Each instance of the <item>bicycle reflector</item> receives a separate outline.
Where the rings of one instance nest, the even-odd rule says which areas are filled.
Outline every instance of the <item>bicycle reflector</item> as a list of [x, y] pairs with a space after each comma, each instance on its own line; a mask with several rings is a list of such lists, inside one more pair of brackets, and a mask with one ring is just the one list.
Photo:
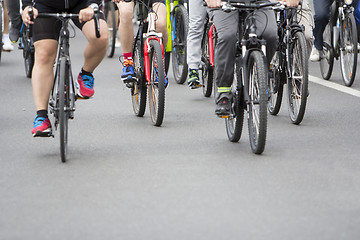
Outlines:
[[350, 5], [352, 4], [353, 0], [345, 0], [345, 2], [344, 0], [345, 4]]

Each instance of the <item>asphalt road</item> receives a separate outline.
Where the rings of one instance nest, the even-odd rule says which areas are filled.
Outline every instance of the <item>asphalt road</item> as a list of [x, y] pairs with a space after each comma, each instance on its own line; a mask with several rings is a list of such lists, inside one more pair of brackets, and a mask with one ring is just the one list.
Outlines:
[[[129, 91], [120, 80], [121, 66], [117, 58], [121, 52], [118, 48], [114, 59], [106, 58], [95, 72], [95, 97], [87, 101], [78, 101], [74, 119], [69, 124], [69, 161], [64, 164], [60, 161], [58, 133], [55, 138], [31, 138], [32, 123], [35, 113], [30, 80], [25, 77], [22, 54], [19, 50], [3, 54], [0, 70], [0, 240], [25, 239], [134, 239], [229, 240], [236, 239], [360, 240], [360, 147], [360, 101], [359, 97], [342, 92], [338, 61], [331, 82], [340, 87], [340, 91], [314, 82], [309, 85], [310, 93], [305, 118], [298, 127], [290, 123], [285, 100], [278, 116], [268, 116], [268, 133], [265, 151], [262, 155], [254, 155], [251, 151], [245, 122], [243, 135], [238, 144], [227, 141], [224, 121], [214, 115], [215, 106], [213, 98], [204, 98], [200, 90], [191, 90], [185, 85], [177, 85], [169, 72], [170, 84], [167, 90], [165, 117], [162, 127], [153, 127], [148, 111], [143, 118], [138, 118], [133, 114]], [[80, 70], [82, 62], [83, 38], [80, 33], [77, 38], [71, 41], [71, 54], [74, 76]], [[319, 76], [319, 65], [311, 63], [311, 76]], [[352, 89], [355, 94], [360, 92], [360, 81], [358, 76]]]

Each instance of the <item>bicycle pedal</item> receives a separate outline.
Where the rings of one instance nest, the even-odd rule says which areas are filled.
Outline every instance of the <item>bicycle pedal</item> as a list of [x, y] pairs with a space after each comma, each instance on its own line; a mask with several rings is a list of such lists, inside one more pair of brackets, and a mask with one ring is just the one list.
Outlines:
[[227, 116], [220, 116], [220, 118], [229, 118], [229, 115], [225, 115]]

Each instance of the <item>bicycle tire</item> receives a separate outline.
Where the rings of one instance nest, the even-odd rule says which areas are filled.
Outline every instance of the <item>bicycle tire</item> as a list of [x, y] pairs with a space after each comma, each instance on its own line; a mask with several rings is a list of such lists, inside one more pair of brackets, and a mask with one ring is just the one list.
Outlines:
[[3, 7], [1, 2], [0, 4], [1, 8], [0, 9], [0, 62], [1, 64], [1, 60], [3, 45], [2, 39], [3, 33], [2, 29], [3, 23]]
[[176, 8], [173, 20], [174, 22], [173, 26], [175, 27], [175, 37], [171, 44], [173, 44], [172, 49], [172, 65], [173, 73], [175, 81], [179, 84], [183, 84], [187, 77], [188, 71], [188, 67], [186, 59], [187, 57], [187, 37], [188, 31], [189, 25], [188, 27], [189, 18], [187, 10], [183, 5], [178, 5], [178, 7]]
[[133, 56], [135, 72], [137, 81], [136, 82], [131, 90], [131, 96], [133, 109], [136, 116], [141, 117], [144, 115], [146, 107], [146, 101], [147, 93], [146, 84], [145, 73], [143, 69], [145, 69], [144, 64], [143, 54], [143, 50], [141, 42], [142, 41], [138, 39], [135, 43], [133, 51]]
[[69, 81], [68, 76], [67, 62], [66, 57], [62, 56], [60, 60], [59, 86], [59, 121], [60, 143], [60, 150], [61, 158], [62, 162], [66, 162], [67, 155], [68, 133], [69, 106], [69, 102], [68, 81]]
[[150, 83], [148, 86], [149, 105], [151, 118], [154, 125], [157, 126], [161, 126], [164, 117], [165, 103], [165, 76], [164, 61], [162, 53], [162, 49], [160, 44], [157, 40], [153, 39], [149, 41], [150, 51], [150, 68], [151, 74], [150, 78]]
[[345, 16], [344, 20], [341, 21], [340, 28], [340, 63], [342, 76], [344, 84], [349, 87], [353, 84], [356, 74], [357, 63], [358, 47], [357, 49], [358, 39], [356, 23], [353, 13], [349, 14], [349, 13], [344, 12]]
[[308, 58], [306, 40], [303, 32], [296, 32], [293, 36], [289, 51], [289, 60], [291, 68], [290, 70], [292, 73], [292, 78], [288, 78], [287, 86], [288, 88], [288, 106], [290, 118], [293, 124], [299, 125], [303, 119], [305, 112], [308, 95]]
[[286, 76], [281, 72], [280, 71], [280, 61], [279, 56], [280, 52], [276, 51], [272, 59], [271, 64], [271, 70], [273, 74], [273, 78], [269, 78], [269, 93], [268, 110], [271, 115], [276, 115], [279, 113], [281, 106], [283, 94], [283, 84], [286, 80]]
[[24, 27], [23, 31], [22, 32], [23, 53], [24, 63], [25, 70], [25, 74], [27, 78], [31, 78], [32, 75], [32, 71], [34, 63], [34, 51], [32, 48], [31, 44], [31, 40], [28, 34], [28, 31], [26, 31], [27, 27]]
[[211, 25], [207, 24], [210, 25], [206, 27], [206, 32], [205, 30], [204, 36], [202, 40], [202, 50], [201, 48], [202, 57], [201, 55], [203, 65], [201, 75], [202, 81], [203, 95], [206, 97], [210, 97], [213, 89], [214, 73], [214, 68], [211, 66], [209, 58], [209, 38], [208, 33], [210, 29]]
[[264, 56], [259, 50], [255, 50], [251, 52], [247, 62], [247, 74], [249, 81], [249, 104], [248, 115], [249, 113], [248, 122], [249, 136], [251, 148], [253, 153], [257, 154], [261, 154], [265, 148], [267, 129], [267, 94], [266, 89], [268, 74]]
[[170, 66], [171, 52], [166, 52], [166, 50], [164, 54], [165, 64], [165, 70], [166, 74], [168, 74], [169, 66]]
[[235, 63], [234, 75], [234, 79], [233, 84], [231, 87], [232, 98], [232, 102], [231, 113], [229, 117], [225, 119], [226, 130], [229, 141], [234, 142], [238, 142], [240, 139], [242, 134], [244, 114], [244, 108], [242, 102], [243, 102], [242, 87], [241, 88], [242, 82], [240, 68], [240, 63], [238, 58]]
[[332, 46], [333, 38], [333, 25], [331, 21], [329, 21], [329, 22], [326, 26], [323, 35], [323, 56], [321, 57], [320, 64], [320, 68], [321, 74], [323, 79], [328, 80], [329, 80], [332, 74], [334, 63], [334, 50]]
[[107, 55], [110, 59], [111, 58], [114, 56], [115, 48], [116, 35], [117, 31], [117, 26], [115, 14], [115, 10], [114, 3], [111, 1], [105, 1], [105, 18], [107, 23], [109, 35], [108, 42]]

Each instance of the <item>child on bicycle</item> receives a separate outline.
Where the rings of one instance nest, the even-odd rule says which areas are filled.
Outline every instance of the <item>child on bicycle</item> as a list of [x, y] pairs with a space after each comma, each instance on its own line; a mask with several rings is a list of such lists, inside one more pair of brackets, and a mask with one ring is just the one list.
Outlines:
[[[105, 55], [107, 50], [108, 33], [106, 24], [103, 13], [99, 14], [100, 30], [101, 38], [96, 38], [95, 33], [93, 16], [95, 8], [102, 9], [102, 0], [22, 0], [23, 8], [22, 18], [25, 24], [33, 24], [33, 38], [35, 49], [35, 61], [32, 73], [33, 96], [37, 112], [32, 131], [33, 136], [47, 137], [52, 135], [52, 130], [51, 123], [48, 117], [48, 106], [49, 98], [54, 82], [53, 66], [57, 52], [59, 34], [62, 23], [55, 18], [37, 18], [38, 13], [57, 13], [61, 12], [80, 13], [79, 19], [73, 20], [74, 24], [83, 32], [88, 41], [84, 51], [84, 63], [76, 81], [77, 95], [82, 98], [87, 99], [93, 96], [94, 92], [94, 81], [93, 72], [100, 63]], [[29, 14], [29, 7], [33, 6], [34, 19], [32, 22]]]
[[[134, 32], [132, 18], [133, 20], [134, 4], [133, 0], [128, 1], [120, 0], [112, 0], [118, 5], [120, 17], [119, 32], [119, 36], [122, 48], [124, 58], [121, 79], [127, 86], [131, 87], [132, 85], [126, 83], [130, 83], [135, 80], [135, 76], [132, 55], [132, 50], [134, 39]], [[164, 0], [142, 0], [152, 6], [152, 7], [157, 16], [155, 20], [156, 27], [156, 31], [162, 33], [162, 43], [166, 49], [167, 38], [168, 40], [167, 23], [167, 18], [166, 20], [167, 13], [165, 4]], [[168, 82], [167, 77], [165, 77], [165, 83], [167, 86]]]

